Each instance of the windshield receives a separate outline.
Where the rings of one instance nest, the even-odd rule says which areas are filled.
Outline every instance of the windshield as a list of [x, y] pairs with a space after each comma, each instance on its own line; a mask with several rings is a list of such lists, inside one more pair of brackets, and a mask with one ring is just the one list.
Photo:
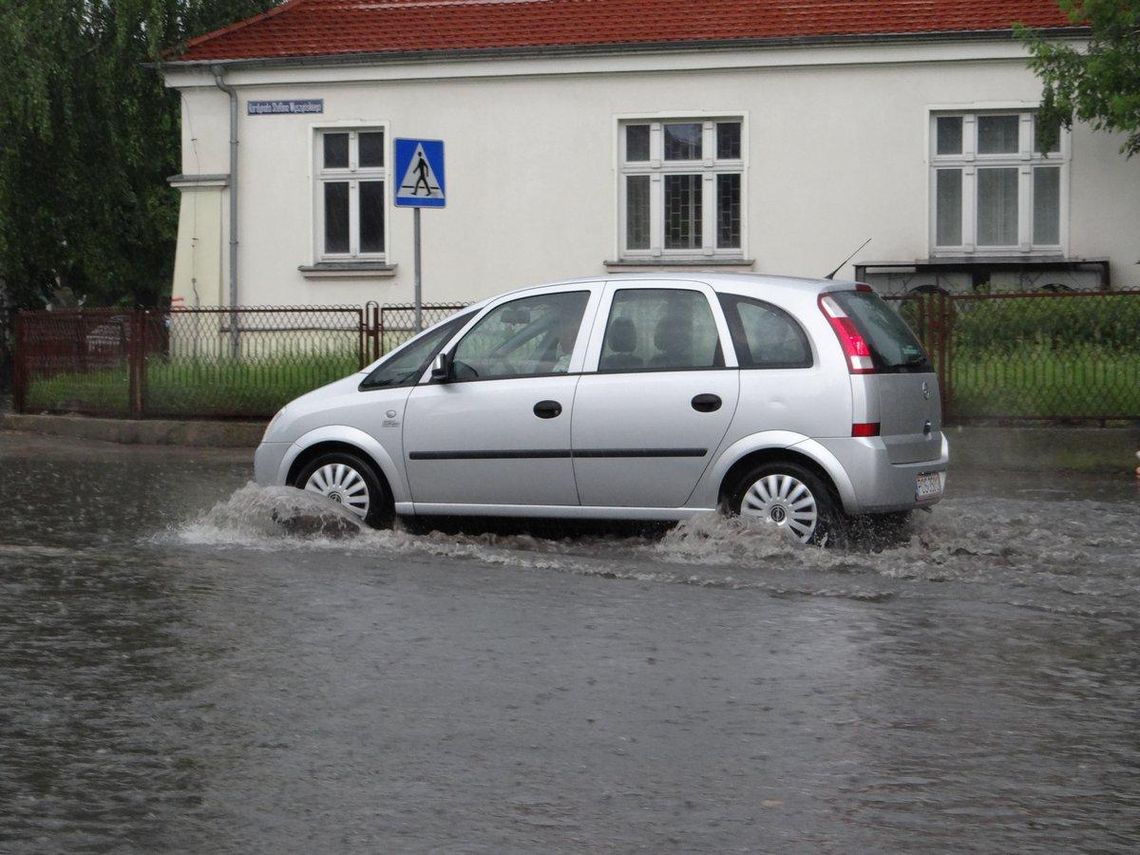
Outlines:
[[933, 368], [921, 343], [899, 315], [874, 293], [866, 291], [841, 291], [828, 294], [855, 323], [871, 350], [876, 370], [883, 372], [932, 372]]
[[472, 315], [472, 311], [466, 311], [450, 319], [384, 360], [376, 367], [360, 385], [360, 389], [370, 389], [412, 385], [416, 383], [431, 361], [449, 339]]

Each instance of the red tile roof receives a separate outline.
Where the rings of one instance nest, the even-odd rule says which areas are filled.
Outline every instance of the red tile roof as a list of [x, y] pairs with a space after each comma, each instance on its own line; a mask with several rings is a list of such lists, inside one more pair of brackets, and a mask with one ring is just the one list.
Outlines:
[[312, 57], [355, 54], [532, 49], [581, 46], [646, 45], [692, 42], [719, 42], [1008, 31], [1014, 21], [1038, 28], [1062, 28], [1070, 25], [1055, 0], [290, 0], [269, 12], [190, 41], [177, 60], [190, 61]]

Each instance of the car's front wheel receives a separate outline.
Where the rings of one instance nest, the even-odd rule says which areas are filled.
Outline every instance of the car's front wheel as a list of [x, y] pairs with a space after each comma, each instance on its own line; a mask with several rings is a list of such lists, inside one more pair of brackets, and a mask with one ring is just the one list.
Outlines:
[[352, 453], [336, 451], [319, 455], [302, 468], [295, 479], [292, 485], [308, 492], [316, 493], [340, 504], [371, 527], [377, 528], [386, 527], [391, 524], [393, 516], [392, 500], [372, 465], [361, 457]]
[[776, 526], [803, 544], [822, 544], [837, 530], [842, 514], [833, 491], [814, 473], [797, 463], [776, 461], [762, 464], [749, 470], [739, 481], [729, 499], [728, 511], [732, 514]]

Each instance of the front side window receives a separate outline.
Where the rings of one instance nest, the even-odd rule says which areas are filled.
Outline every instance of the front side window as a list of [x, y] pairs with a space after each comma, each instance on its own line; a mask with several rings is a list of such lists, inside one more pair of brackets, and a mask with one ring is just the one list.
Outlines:
[[319, 132], [315, 148], [316, 164], [317, 254], [322, 261], [383, 260], [386, 253], [386, 187], [388, 171], [385, 159], [385, 135], [382, 129], [326, 129]]
[[624, 258], [684, 256], [714, 256], [739, 257], [742, 253], [743, 169], [742, 122], [739, 117], [711, 120], [624, 121], [619, 127], [621, 178], [619, 202], [623, 253]]
[[707, 299], [702, 293], [688, 289], [626, 289], [615, 292], [607, 324], [598, 370], [604, 372], [620, 372], [646, 370], [681, 370], [723, 367], [724, 362], [715, 321]]
[[1057, 142], [1042, 151], [1041, 133], [1034, 110], [936, 115], [931, 120], [932, 152], [931, 217], [934, 254], [953, 255], [1061, 252], [1064, 201], [1062, 197], [1063, 173], [1067, 166], [1062, 137], [1054, 133]]
[[456, 380], [467, 380], [566, 373], [589, 297], [588, 291], [533, 296], [511, 301], [494, 308], [471, 329], [458, 344], [453, 355], [453, 373]]

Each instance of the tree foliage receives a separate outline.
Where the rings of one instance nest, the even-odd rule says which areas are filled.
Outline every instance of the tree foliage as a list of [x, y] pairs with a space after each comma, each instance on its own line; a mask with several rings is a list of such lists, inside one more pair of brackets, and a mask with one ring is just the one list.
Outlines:
[[274, 6], [274, 0], [0, 0], [0, 287], [10, 304], [42, 307], [45, 296], [67, 287], [90, 304], [154, 304], [169, 291], [177, 223], [177, 194], [165, 181], [179, 169], [178, 95], [167, 90], [152, 64], [191, 37]]
[[1044, 127], [1070, 127], [1075, 119], [1090, 123], [1095, 129], [1123, 133], [1126, 139], [1120, 150], [1129, 157], [1140, 151], [1140, 0], [1059, 0], [1059, 5], [1075, 26], [1089, 26], [1091, 33], [1087, 50], [1078, 50], [1069, 45], [1048, 41], [1039, 33], [1019, 28], [1018, 35], [1029, 47], [1031, 54], [1030, 66], [1043, 82], [1041, 114]]

